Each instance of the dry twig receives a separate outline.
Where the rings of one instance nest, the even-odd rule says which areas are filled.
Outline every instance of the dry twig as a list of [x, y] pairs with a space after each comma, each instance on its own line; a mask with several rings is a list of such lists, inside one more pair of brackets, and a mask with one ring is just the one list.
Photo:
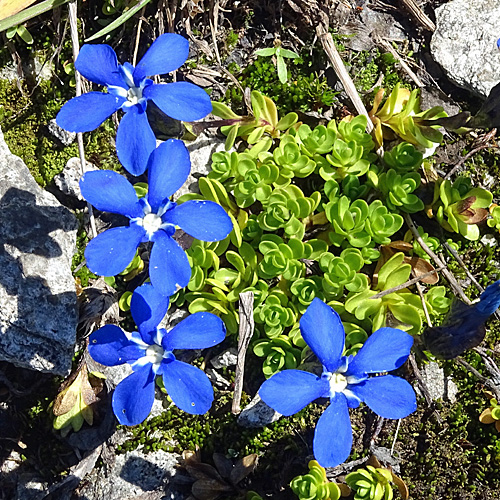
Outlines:
[[239, 306], [239, 328], [238, 351], [237, 364], [236, 368], [234, 393], [232, 405], [232, 413], [237, 414], [241, 411], [240, 406], [241, 396], [243, 385], [245, 359], [247, 350], [254, 331], [253, 304], [254, 300], [254, 295], [252, 291], [240, 293]]
[[446, 265], [428, 246], [423, 240], [409, 214], [404, 213], [403, 216], [414, 237], [423, 249], [434, 261], [438, 267], [442, 268], [441, 271], [450, 284], [451, 287], [454, 293], [459, 296], [466, 304], [470, 305], [472, 303], [465, 294], [462, 288], [457, 281], [452, 273], [448, 269]]
[[[77, 5], [76, 0], [73, 0], [68, 4], [69, 10], [70, 29], [73, 52], [73, 56], [75, 63], [78, 56], [79, 50], [79, 45], [77, 25]], [[77, 133], [77, 140], [80, 159], [81, 171], [82, 176], [86, 170], [85, 154], [83, 140], [83, 133]], [[87, 202], [87, 204], [90, 220], [90, 224], [93, 238], [97, 237], [97, 233], [93, 211], [91, 204]], [[75, 69], [75, 80], [76, 84], [75, 86], [76, 96], [80, 96], [82, 93], [82, 85], [81, 76], [79, 72]]]

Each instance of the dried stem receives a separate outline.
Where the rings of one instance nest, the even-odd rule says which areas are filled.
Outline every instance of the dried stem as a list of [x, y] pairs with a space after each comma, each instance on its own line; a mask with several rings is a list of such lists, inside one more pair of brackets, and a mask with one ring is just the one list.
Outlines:
[[369, 298], [374, 299], [380, 298], [391, 293], [393, 293], [406, 288], [412, 285], [417, 283], [431, 275], [435, 274], [444, 269], [447, 266], [441, 266], [431, 271], [427, 272], [409, 280], [404, 283], [389, 289], [380, 292]]
[[347, 93], [358, 113], [366, 116], [368, 120], [367, 125], [368, 132], [370, 132], [374, 129], [372, 122], [351, 78], [346, 69], [342, 59], [339, 54], [335, 46], [332, 36], [323, 23], [319, 23], [316, 28], [316, 33], [322, 45], [324, 50], [334, 69], [337, 75], [341, 81]]
[[423, 249], [434, 261], [438, 267], [442, 268], [441, 271], [450, 284], [455, 294], [459, 296], [466, 304], [470, 305], [472, 303], [464, 293], [462, 288], [453, 275], [448, 269], [446, 265], [428, 246], [423, 240], [409, 214], [404, 213], [403, 216], [414, 237]]
[[[69, 9], [69, 14], [70, 28], [73, 52], [73, 56], [75, 63], [78, 56], [79, 50], [79, 45], [77, 25], [77, 4], [76, 0], [72, 0], [68, 5]], [[86, 170], [85, 152], [84, 150], [83, 137], [82, 133], [77, 133], [77, 140], [80, 160], [81, 174], [83, 175]], [[93, 211], [91, 204], [87, 202], [87, 204], [90, 220], [90, 224], [93, 238], [97, 237], [97, 233]], [[81, 76], [79, 72], [75, 69], [75, 78], [76, 86], [75, 84], [76, 96], [80, 96], [82, 93], [82, 85]]]
[[254, 324], [253, 311], [254, 295], [252, 291], [240, 293], [239, 300], [239, 328], [238, 351], [235, 379], [235, 385], [232, 406], [232, 413], [237, 414], [241, 411], [240, 406], [243, 383], [246, 352], [254, 332]]

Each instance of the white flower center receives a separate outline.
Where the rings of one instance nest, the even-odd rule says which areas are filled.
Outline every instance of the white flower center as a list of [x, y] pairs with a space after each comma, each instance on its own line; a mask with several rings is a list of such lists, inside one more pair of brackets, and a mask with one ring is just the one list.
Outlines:
[[154, 234], [162, 225], [162, 221], [161, 217], [153, 213], [149, 213], [142, 218], [140, 224], [144, 228], [148, 235]]
[[332, 373], [330, 379], [329, 378], [330, 390], [331, 394], [343, 392], [345, 388], [346, 388], [348, 384], [347, 380], [345, 376], [339, 373]]
[[128, 101], [132, 104], [137, 104], [142, 97], [142, 90], [138, 87], [133, 86], [135, 87], [130, 87], [127, 92], [127, 97]]
[[154, 344], [149, 346], [146, 350], [146, 357], [150, 363], [155, 364], [160, 364], [163, 358], [164, 353], [164, 349], [160, 346], [156, 344]]

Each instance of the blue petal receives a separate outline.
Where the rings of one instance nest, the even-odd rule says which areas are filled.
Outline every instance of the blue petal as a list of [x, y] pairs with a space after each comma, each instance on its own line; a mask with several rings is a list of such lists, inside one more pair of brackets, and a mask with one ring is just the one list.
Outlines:
[[106, 325], [93, 333], [89, 339], [88, 351], [91, 357], [97, 362], [106, 366], [112, 366], [119, 365], [132, 360], [135, 360], [144, 355], [144, 350], [140, 349], [136, 344], [131, 343], [122, 330], [117, 325]]
[[190, 200], [168, 211], [163, 218], [163, 222], [169, 222], [178, 226], [191, 236], [203, 241], [218, 241], [226, 238], [233, 229], [233, 225], [230, 218], [222, 206], [214, 202], [210, 201]]
[[147, 364], [136, 371], [127, 377], [119, 383], [114, 392], [112, 399], [112, 404], [113, 410], [120, 424], [131, 426], [137, 425], [143, 422], [149, 414], [153, 405], [155, 394], [155, 376], [152, 370], [151, 364]]
[[174, 328], [165, 335], [162, 341], [162, 345], [165, 350], [172, 351], [175, 349], [201, 349], [211, 347], [223, 341], [225, 337], [226, 331], [225, 326], [222, 320], [214, 314], [206, 312], [198, 312], [189, 316], [176, 325]]
[[387, 327], [381, 328], [372, 334], [365, 342], [362, 347], [350, 362], [346, 374], [353, 375], [367, 373], [377, 373], [395, 370], [401, 366], [409, 356], [411, 348], [413, 344], [413, 337], [402, 330]]
[[344, 347], [345, 337], [344, 327], [339, 316], [333, 309], [318, 298], [315, 297], [300, 320], [300, 329], [304, 340], [318, 358], [323, 365], [329, 372], [334, 373], [338, 369]]
[[283, 415], [288, 416], [295, 414], [317, 398], [329, 396], [329, 384], [327, 380], [308, 372], [297, 370], [285, 370], [274, 375], [263, 383], [259, 390], [259, 394], [262, 400], [269, 406]]
[[[473, 306], [477, 312], [479, 316], [483, 316], [488, 317], [496, 311], [500, 305], [500, 279], [487, 287], [483, 292], [480, 297], [480, 301]], [[478, 318], [478, 322], [480, 321]]]
[[136, 250], [142, 239], [145, 233], [144, 229], [136, 224], [130, 225], [132, 226], [112, 228], [100, 234], [89, 242], [85, 250], [85, 256], [88, 268], [95, 273], [104, 276], [114, 276], [123, 271], [130, 263], [134, 257]]
[[149, 186], [147, 198], [153, 212], [156, 213], [165, 200], [177, 191], [185, 182], [189, 175], [191, 164], [188, 150], [182, 141], [175, 139], [169, 139], [156, 148], [150, 156], [148, 166], [148, 182]]
[[206, 374], [198, 368], [183, 362], [176, 360], [171, 360], [167, 363], [162, 364], [160, 369], [163, 375], [164, 386], [168, 394], [176, 406], [187, 413], [194, 414], [202, 414], [207, 412], [211, 407], [213, 400], [213, 390], [210, 382]]
[[170, 33], [166, 33], [157, 38], [137, 65], [133, 75], [136, 85], [139, 85], [143, 77], [168, 73], [180, 67], [186, 60], [189, 54], [189, 41], [179, 35]]
[[80, 189], [83, 197], [97, 209], [104, 212], [109, 212], [121, 214], [130, 218], [143, 216], [143, 210], [139, 201], [135, 190], [128, 180], [116, 172], [107, 170], [86, 172], [80, 180]]
[[316, 426], [313, 444], [314, 457], [319, 464], [323, 467], [334, 467], [342, 463], [349, 457], [352, 446], [352, 431], [347, 403], [344, 394], [338, 393], [330, 400], [330, 404], [320, 418]]
[[148, 99], [152, 99], [157, 106], [165, 113], [169, 116], [175, 119], [185, 121], [192, 121], [200, 119], [204, 117], [212, 111], [212, 105], [208, 94], [201, 88], [193, 84], [186, 82], [176, 82], [174, 83], [151, 85], [145, 88], [143, 96]]
[[395, 419], [404, 418], [416, 410], [416, 398], [415, 393], [411, 385], [405, 380], [399, 377], [388, 375], [383, 376], [373, 377], [359, 384], [353, 385], [349, 385], [348, 388], [368, 405], [372, 411], [384, 418]]
[[117, 86], [126, 87], [126, 85], [119, 73], [116, 53], [109, 45], [103, 44], [88, 44], [82, 46], [75, 63], [75, 68], [87, 79], [95, 83], [105, 86], [113, 85]]
[[130, 173], [135, 176], [141, 175], [146, 169], [148, 161], [150, 155], [156, 147], [156, 139], [148, 121], [146, 113], [142, 109], [137, 106], [131, 106], [124, 115], [119, 125], [116, 138], [116, 146], [118, 158], [126, 170]]
[[184, 288], [188, 283], [191, 276], [191, 268], [185, 252], [177, 243], [174, 239], [169, 236], [164, 231], [160, 230], [154, 234], [154, 242], [150, 257], [149, 270], [150, 278], [153, 285], [159, 293], [169, 296], [176, 292], [178, 288]]
[[64, 105], [56, 116], [56, 122], [62, 128], [71, 132], [86, 132], [94, 130], [105, 120], [120, 108], [124, 101], [124, 99], [111, 94], [99, 92], [90, 92], [73, 98]]
[[164, 317], [169, 307], [169, 298], [163, 295], [159, 294], [151, 284], [145, 284], [136, 288], [132, 296], [130, 307], [131, 313], [140, 333], [144, 335], [156, 331], [156, 328]]

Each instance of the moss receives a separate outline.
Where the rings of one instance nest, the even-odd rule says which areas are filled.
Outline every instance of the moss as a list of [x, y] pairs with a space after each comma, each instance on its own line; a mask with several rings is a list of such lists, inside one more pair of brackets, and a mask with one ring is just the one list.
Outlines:
[[403, 87], [411, 87], [403, 81], [396, 68], [396, 61], [392, 54], [381, 52], [377, 47], [369, 51], [363, 51], [355, 53], [348, 60], [348, 66], [350, 66], [350, 72], [358, 90], [364, 92], [374, 87], [381, 75], [384, 75], [380, 87], [386, 88], [389, 93], [399, 81]]
[[[3, 116], [1, 124], [6, 142], [12, 153], [22, 158], [35, 179], [42, 186], [47, 185], [57, 173], [61, 172], [70, 158], [78, 155], [78, 147], [76, 142], [68, 146], [64, 147], [48, 133], [46, 126], [49, 121], [54, 118], [60, 108], [72, 95], [63, 96], [61, 90], [48, 81], [44, 81], [37, 87], [30, 90], [26, 83], [22, 83], [22, 91], [18, 88], [16, 83], [3, 80], [0, 83], [0, 104]], [[114, 142], [115, 130], [111, 120], [107, 120], [104, 124], [95, 131], [84, 135], [84, 144], [87, 159], [101, 168], [119, 169], [120, 165], [116, 156]], [[72, 90], [68, 87], [65, 92], [69, 95]]]

